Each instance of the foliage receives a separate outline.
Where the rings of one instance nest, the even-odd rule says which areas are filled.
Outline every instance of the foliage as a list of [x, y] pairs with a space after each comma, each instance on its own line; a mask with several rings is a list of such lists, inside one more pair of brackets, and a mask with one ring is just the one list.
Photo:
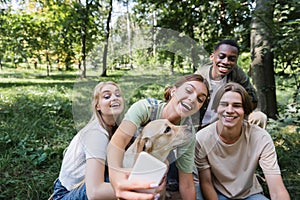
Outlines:
[[53, 172], [58, 171], [62, 153], [66, 145], [75, 132], [72, 123], [71, 103], [69, 99], [70, 88], [57, 85], [53, 87], [49, 84], [51, 86], [13, 86], [9, 88], [5, 88], [1, 90], [1, 98], [0, 113], [1, 123], [0, 127], [1, 131], [0, 141], [1, 151], [1, 189], [1, 197], [5, 199], [44, 199], [49, 193], [52, 183], [56, 176]]
[[[89, 57], [89, 63], [93, 66], [91, 78], [98, 80], [95, 74], [102, 62], [102, 47], [104, 40], [108, 1], [91, 0], [86, 5], [76, 1], [42, 1], [24, 3], [16, 10], [9, 7], [0, 11], [0, 67], [1, 73], [0, 104], [0, 134], [1, 165], [0, 198], [29, 199], [44, 199], [50, 194], [52, 182], [57, 176], [61, 160], [61, 153], [76, 132], [71, 111], [73, 102], [70, 96], [75, 77], [73, 73], [62, 70], [63, 66], [71, 68], [80, 64], [83, 54], [83, 41], [86, 37], [86, 53]], [[154, 1], [134, 0], [134, 12], [130, 17], [131, 38], [132, 44], [143, 35], [152, 40], [149, 46], [144, 40], [140, 42], [144, 48], [129, 49], [127, 16], [120, 13], [113, 13], [119, 16], [116, 23], [112, 24], [110, 61], [108, 70], [133, 64], [134, 70], [127, 71], [123, 70], [110, 72], [108, 79], [118, 80], [123, 84], [126, 97], [129, 105], [139, 99], [147, 96], [162, 97], [165, 82], [171, 82], [176, 75], [193, 71], [192, 67], [198, 66], [197, 60], [186, 60], [180, 54], [188, 54], [193, 47], [166, 42], [163, 50], [155, 49], [152, 41], [153, 32], [144, 32], [158, 26], [180, 33], [179, 36], [187, 36], [204, 47], [207, 52], [211, 53], [215, 43], [225, 37], [236, 38], [241, 45], [242, 53], [238, 63], [247, 72], [250, 65], [249, 46], [250, 21], [255, 8], [252, 0], [201, 1], [197, 0], [184, 1], [164, 0]], [[299, 163], [298, 143], [299, 139], [299, 104], [300, 73], [299, 62], [299, 18], [300, 4], [298, 0], [276, 0], [274, 10], [274, 25], [270, 34], [272, 38], [272, 50], [275, 64], [277, 99], [279, 110], [278, 120], [270, 122], [268, 128], [277, 144], [279, 158], [284, 168], [285, 181], [293, 197], [297, 199], [299, 192], [293, 185], [299, 185], [299, 172], [291, 168], [293, 159]], [[134, 74], [136, 68], [143, 72], [149, 69], [154, 74]], [[202, 55], [192, 51], [190, 57], [195, 58]], [[162, 32], [160, 38], [164, 39], [169, 37]], [[157, 66], [164, 70], [154, 71]], [[178, 49], [181, 51], [167, 51], [170, 49]], [[172, 76], [167, 69], [171, 68]]]
[[156, 26], [171, 29], [187, 35], [202, 45], [209, 52], [213, 52], [213, 45], [220, 40], [226, 38], [236, 38], [242, 45], [245, 50], [249, 45], [249, 27], [251, 16], [251, 1], [246, 0], [244, 1], [236, 1], [232, 0], [224, 1], [201, 1], [197, 0], [187, 1], [168, 1], [164, 0], [156, 1], [152, 1], [136, 0], [136, 5], [134, 8], [135, 14], [139, 17], [138, 21], [142, 21], [142, 17], [144, 23], [153, 23], [152, 20], [158, 21]]
[[62, 1], [58, 3], [54, 1], [37, 1], [25, 2], [21, 1], [17, 12], [10, 7], [0, 14], [1, 28], [1, 39], [0, 43], [2, 47], [0, 53], [4, 57], [3, 61], [9, 61], [15, 63], [16, 68], [20, 62], [38, 62], [42, 64], [46, 63], [51, 66], [55, 62], [66, 66], [67, 71], [71, 69], [71, 64], [76, 63], [80, 63], [82, 54], [90, 52], [96, 40], [103, 40], [104, 26], [102, 23], [105, 19], [106, 13], [105, 2], [94, 0], [85, 5], [75, 1], [68, 2]]
[[[53, 73], [50, 77], [44, 76], [36, 76], [39, 72], [31, 73], [26, 70], [12, 70], [8, 71], [2, 71], [0, 87], [0, 129], [1, 133], [0, 138], [0, 199], [47, 199], [52, 192], [53, 182], [57, 177], [60, 169], [63, 151], [77, 131], [75, 127], [72, 111], [72, 92], [77, 76], [75, 73], [63, 73], [59, 72]], [[300, 197], [299, 182], [299, 170], [297, 165], [300, 160], [299, 154], [300, 144], [299, 105], [291, 103], [287, 105], [282, 104], [278, 121], [270, 120], [268, 126], [268, 130], [275, 142], [284, 181], [291, 195], [292, 199], [296, 199]], [[162, 99], [165, 82], [160, 81], [165, 77], [168, 83], [175, 82], [170, 75], [160, 73], [152, 74], [130, 73], [127, 71], [110, 71], [110, 78], [100, 78], [102, 80], [113, 80], [119, 83], [122, 87], [123, 92], [128, 95], [126, 98], [129, 105], [138, 100], [145, 97], [151, 97]], [[99, 79], [91, 76], [94, 81], [99, 81]]]
[[[124, 3], [129, 3], [128, 7], [133, 9], [131, 13], [112, 13], [116, 17], [112, 20], [110, 38], [111, 55], [108, 69], [114, 68], [114, 61], [126, 57], [130, 67], [135, 64], [146, 69], [150, 65], [143, 65], [145, 58], [156, 65], [168, 66], [171, 72], [182, 69], [184, 64], [190, 66], [194, 69], [203, 64], [199, 60], [203, 52], [194, 51], [192, 46], [177, 46], [170, 41], [166, 50], [155, 53], [155, 41], [141, 51], [132, 51], [129, 43], [134, 43], [136, 31], [140, 29], [150, 29], [159, 27], [175, 31], [190, 38], [205, 49], [208, 54], [212, 52], [214, 44], [223, 38], [235, 38], [241, 46], [241, 52], [249, 53], [250, 39], [250, 23], [255, 7], [255, 0], [247, 0], [201, 1], [197, 0], [185, 1], [171, 1], [161, 0], [157, 1], [134, 0], [130, 1], [117, 1]], [[101, 51], [104, 43], [109, 1], [92, 0], [85, 4], [78, 1], [43, 1], [20, 1], [20, 8], [16, 11], [10, 7], [2, 10], [0, 14], [1, 29], [0, 68], [3, 62], [11, 62], [10, 66], [17, 68], [24, 61], [29, 69], [32, 62], [41, 65], [56, 66], [61, 70], [65, 65], [68, 70], [75, 66], [80, 68], [82, 60], [88, 55], [91, 66], [101, 66], [104, 51]], [[279, 75], [289, 79], [294, 79], [295, 89], [294, 96], [298, 95], [300, 86], [299, 73], [299, 58], [298, 54], [299, 44], [299, 11], [300, 3], [296, 0], [276, 0], [274, 10], [274, 26], [270, 35], [272, 39], [272, 50], [275, 60], [275, 72]], [[169, 52], [168, 50], [177, 48], [193, 59], [187, 63], [185, 59], [178, 56], [177, 52]], [[146, 37], [153, 39], [155, 35], [146, 32]], [[178, 37], [172, 41], [179, 41]]]
[[300, 70], [299, 66], [300, 60], [299, 52], [300, 46], [300, 2], [296, 0], [287, 1], [279, 0], [275, 6], [274, 21], [275, 25], [273, 28], [273, 49], [275, 60], [275, 69], [276, 73], [284, 79], [292, 79], [295, 90], [293, 94], [294, 95], [294, 99], [299, 98], [300, 86]]
[[288, 104], [284, 110], [280, 112], [280, 113], [277, 121], [270, 119], [267, 128], [273, 139], [275, 143], [278, 159], [285, 185], [290, 193], [292, 199], [298, 199], [300, 196], [300, 191], [294, 187], [300, 184], [299, 174], [300, 176], [300, 170], [298, 165], [300, 157], [300, 113], [300, 109], [299, 105], [292, 104]]
[[160, 100], [163, 95], [164, 90], [163, 89], [160, 85], [154, 84], [146, 84], [136, 90], [136, 91], [130, 99], [129, 101], [129, 105], [130, 105], [138, 100], [143, 98], [152, 97]]

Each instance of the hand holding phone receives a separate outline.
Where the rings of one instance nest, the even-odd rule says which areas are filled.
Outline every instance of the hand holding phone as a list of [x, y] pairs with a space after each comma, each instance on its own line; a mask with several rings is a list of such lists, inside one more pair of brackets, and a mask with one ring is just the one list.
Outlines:
[[[151, 155], [146, 152], [141, 152], [138, 157], [135, 163], [128, 179], [131, 180], [137, 181], [150, 182], [158, 185], [161, 181], [167, 170], [167, 165], [163, 162]], [[138, 190], [138, 192], [151, 193], [155, 192], [155, 189], [149, 189], [145, 190]]]

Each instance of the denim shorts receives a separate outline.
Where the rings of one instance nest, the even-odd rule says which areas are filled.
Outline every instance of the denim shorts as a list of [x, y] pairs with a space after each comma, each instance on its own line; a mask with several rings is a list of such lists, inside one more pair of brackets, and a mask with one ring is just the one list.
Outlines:
[[88, 200], [86, 193], [86, 185], [84, 184], [79, 187], [74, 189], [70, 191], [67, 190], [61, 183], [59, 179], [57, 179], [54, 184], [54, 187], [53, 200]]

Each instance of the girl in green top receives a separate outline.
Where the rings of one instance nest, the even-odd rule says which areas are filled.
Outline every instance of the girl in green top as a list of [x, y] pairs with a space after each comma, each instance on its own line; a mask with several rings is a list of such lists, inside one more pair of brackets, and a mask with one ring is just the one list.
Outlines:
[[[140, 127], [150, 119], [151, 111], [151, 105], [144, 100], [141, 100], [132, 105], [127, 112], [123, 120], [113, 136], [107, 150], [110, 178], [111, 183], [116, 193], [117, 198], [128, 199], [151, 199], [159, 197], [159, 193], [157, 194], [138, 193], [123, 187], [123, 185], [127, 185], [131, 181], [127, 180], [128, 174], [125, 169], [122, 169], [122, 161], [125, 149], [136, 131]], [[165, 90], [165, 95], [166, 103], [159, 103], [156, 118], [168, 119], [172, 124], [182, 124], [187, 121], [191, 121], [190, 117], [200, 109], [206, 101], [208, 97], [208, 88], [206, 80], [201, 75], [195, 74], [190, 74], [180, 78], [173, 87], [167, 87]], [[183, 200], [188, 200], [195, 199], [195, 188], [192, 175], [194, 160], [194, 152], [195, 138], [193, 137], [188, 145], [179, 150], [181, 156], [177, 162], [179, 181], [179, 190]], [[165, 181], [159, 186], [146, 182], [144, 183], [132, 181], [131, 184], [136, 190], [153, 188], [157, 187], [157, 192], [162, 190], [166, 183]], [[191, 130], [193, 131], [193, 126]]]

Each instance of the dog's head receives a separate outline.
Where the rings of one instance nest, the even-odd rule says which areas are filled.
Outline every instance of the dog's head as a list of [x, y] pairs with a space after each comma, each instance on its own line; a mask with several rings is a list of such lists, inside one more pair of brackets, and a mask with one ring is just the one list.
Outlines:
[[137, 154], [141, 151], [145, 151], [151, 154], [156, 157], [162, 158], [167, 156], [170, 151], [186, 143], [191, 140], [192, 133], [186, 130], [187, 126], [177, 126], [173, 124], [166, 119], [159, 119], [150, 122], [143, 128], [142, 133], [138, 136], [137, 140]]

